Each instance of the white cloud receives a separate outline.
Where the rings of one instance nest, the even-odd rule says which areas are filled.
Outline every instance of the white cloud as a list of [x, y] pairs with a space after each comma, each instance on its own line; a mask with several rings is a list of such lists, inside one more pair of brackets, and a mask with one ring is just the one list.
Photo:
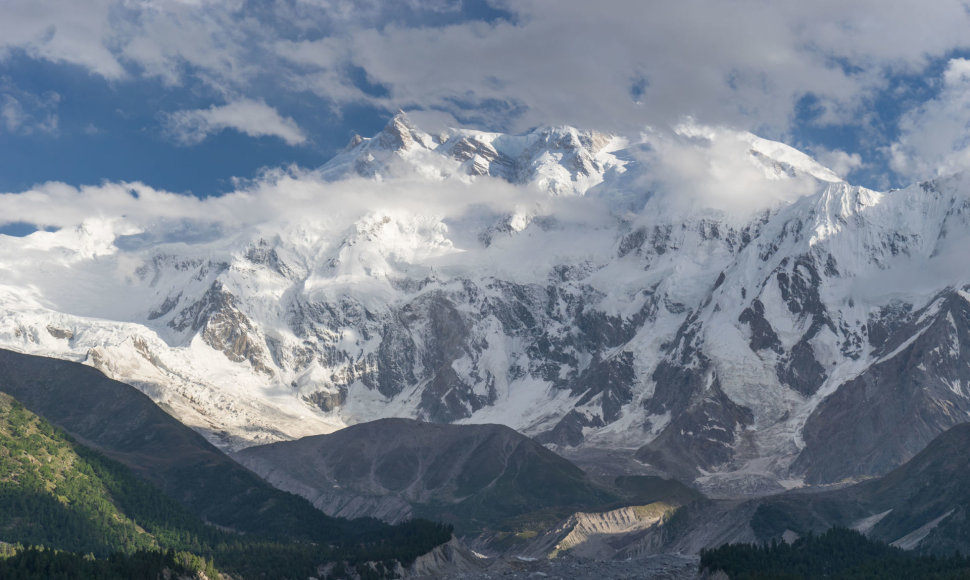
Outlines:
[[[306, 266], [319, 271], [306, 280], [316, 292], [346, 284], [352, 293], [367, 292], [368, 279], [380, 285], [382, 274], [405, 270], [412, 276], [439, 271], [465, 271], [473, 264], [477, 271], [509, 272], [545, 279], [549, 268], [565, 259], [615, 255], [615, 230], [604, 226], [611, 217], [602, 201], [588, 198], [551, 198], [536, 188], [517, 186], [494, 179], [429, 181], [425, 179], [353, 179], [330, 184], [313, 171], [274, 171], [230, 194], [202, 199], [160, 191], [139, 183], [113, 183], [77, 188], [61, 183], [45, 183], [23, 193], [0, 194], [0, 225], [19, 222], [43, 229], [24, 238], [0, 237], [0, 262], [20, 273], [2, 283], [28, 289], [42, 287], [45, 300], [66, 311], [68, 305], [78, 305], [87, 316], [104, 317], [106, 312], [125, 307], [139, 266], [150, 266], [156, 254], [196, 255], [208, 260], [228, 260], [258, 238], [284, 240], [285, 246], [306, 249]], [[478, 235], [512, 214], [525, 219], [536, 212], [554, 217], [555, 226], [533, 226], [520, 236], [498, 235], [486, 249]], [[104, 291], [117, 282], [120, 300], [104, 300]], [[78, 272], [91, 283], [64, 283]], [[39, 259], [51, 266], [40, 271], [29, 266]], [[336, 271], [329, 257], [340, 256]]]
[[905, 115], [900, 124], [901, 135], [890, 147], [892, 169], [906, 177], [923, 178], [964, 170], [970, 168], [970, 59], [955, 58], [950, 60], [943, 74], [941, 91], [938, 97], [920, 105]]
[[25, 114], [21, 105], [18, 100], [7, 95], [4, 95], [0, 107], [0, 117], [3, 121], [3, 126], [7, 131], [12, 133], [17, 131], [24, 124]]
[[[439, 28], [390, 27], [356, 31], [344, 38], [314, 41], [319, 50], [330, 51], [339, 43], [350, 58], [391, 91], [390, 108], [414, 105], [457, 110], [456, 102], [512, 101], [526, 108], [520, 126], [564, 122], [609, 129], [668, 124], [687, 114], [708, 123], [725, 124], [783, 135], [790, 125], [796, 100], [810, 91], [821, 100], [827, 121], [850, 122], [870, 91], [883, 87], [887, 70], [919, 70], [930, 57], [966, 43], [967, 14], [961, 1], [944, 1], [927, 6], [906, 2], [805, 3], [745, 1], [728, 3], [699, 0], [648, 3], [629, 1], [610, 3], [608, 8], [582, 1], [525, 0], [509, 4], [519, 19], [490, 26], [475, 22]], [[934, 30], [932, 34], [914, 34], [923, 28]], [[840, 61], [857, 68], [844, 70]], [[645, 81], [642, 93], [636, 83]]]
[[231, 232], [265, 226], [275, 230], [282, 224], [310, 221], [322, 226], [329, 224], [338, 229], [347, 227], [376, 208], [386, 212], [401, 212], [437, 216], [441, 219], [459, 218], [471, 212], [491, 211], [503, 212], [524, 204], [536, 204], [550, 199], [535, 189], [515, 186], [498, 180], [482, 179], [472, 183], [458, 179], [431, 183], [421, 178], [400, 178], [381, 181], [359, 178], [329, 183], [315, 172], [292, 169], [275, 170], [229, 194], [202, 199], [155, 189], [142, 183], [117, 182], [79, 188], [58, 182], [44, 183], [24, 192], [0, 194], [0, 225], [23, 222], [42, 228], [74, 228], [92, 219], [110, 223], [116, 235], [146, 233], [157, 239], [166, 239], [172, 234], [184, 235], [193, 223], [198, 230]]
[[[264, 4], [237, 0], [7, 0], [0, 23], [0, 59], [19, 50], [35, 58], [74, 64], [113, 81], [151, 77], [171, 86], [202, 82], [205, 90], [225, 99], [231, 96], [272, 100], [274, 92], [314, 93], [337, 114], [347, 105], [364, 103], [388, 110], [420, 108], [475, 122], [488, 121], [512, 130], [540, 124], [566, 124], [631, 133], [646, 125], [668, 127], [687, 114], [709, 124], [732, 126], [783, 139], [791, 130], [797, 101], [810, 92], [821, 106], [820, 123], [860, 124], [875, 93], [885, 90], [892, 73], [920, 73], [930, 61], [969, 47], [970, 17], [964, 1], [875, 0], [792, 2], [696, 0], [615, 0], [605, 4], [578, 0], [490, 0], [514, 17], [490, 24], [455, 20], [462, 3], [452, 0], [385, 2], [374, 0], [300, 0]], [[190, 141], [235, 124], [209, 125], [210, 113], [184, 112]], [[288, 143], [304, 135], [292, 125], [281, 134], [279, 119], [266, 119]], [[357, 85], [360, 70], [379, 91], [369, 93]], [[897, 166], [922, 163], [909, 158], [905, 143]], [[431, 15], [447, 25], [429, 25], [423, 17]]]
[[92, 0], [81, 2], [70, 0], [5, 0], [2, 10], [3, 16], [0, 20], [0, 49], [19, 49], [36, 58], [78, 65], [108, 79], [118, 79], [125, 75], [124, 68], [111, 48], [115, 31], [112, 27], [112, 10], [118, 7], [115, 0]]
[[859, 153], [851, 153], [838, 149], [830, 150], [823, 148], [817, 148], [815, 155], [819, 162], [833, 171], [841, 177], [845, 178], [853, 171], [861, 168], [865, 165]]
[[280, 138], [290, 145], [299, 145], [308, 141], [305, 133], [292, 118], [282, 116], [272, 107], [261, 101], [243, 99], [220, 106], [213, 106], [207, 109], [177, 111], [166, 115], [165, 122], [166, 130], [182, 144], [198, 144], [212, 134], [227, 129], [236, 130], [252, 137], [272, 136]]
[[[711, 208], [745, 220], [750, 219], [750, 213], [793, 201], [818, 189], [820, 183], [811, 176], [815, 174], [834, 179], [808, 157], [786, 146], [762, 140], [753, 135], [720, 127], [709, 127], [688, 120], [670, 133], [653, 132], [646, 136], [651, 147], [640, 154], [640, 161], [650, 166], [643, 175], [648, 182], [640, 184], [641, 189], [661, 193], [665, 205], [676, 211], [691, 211], [696, 208]], [[786, 161], [790, 167], [780, 168], [775, 164], [780, 161]], [[793, 177], [787, 170], [791, 168], [796, 170]]]

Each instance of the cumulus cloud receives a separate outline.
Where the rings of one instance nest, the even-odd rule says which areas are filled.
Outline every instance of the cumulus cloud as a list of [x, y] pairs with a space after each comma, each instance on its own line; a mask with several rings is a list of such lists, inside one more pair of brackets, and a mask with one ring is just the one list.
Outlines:
[[[387, 110], [418, 109], [463, 122], [514, 131], [538, 124], [569, 124], [629, 134], [645, 126], [670, 127], [687, 114], [709, 124], [722, 124], [784, 139], [796, 121], [796, 103], [809, 94], [818, 104], [816, 123], [858, 125], [878, 92], [887, 90], [889, 79], [901, 73], [921, 73], [929, 63], [968, 46], [969, 15], [963, 0], [940, 0], [930, 3], [894, 0], [787, 2], [695, 0], [616, 0], [605, 5], [584, 0], [489, 0], [489, 5], [509, 16], [484, 22], [454, 0], [400, 2], [320, 0], [263, 3], [238, 0], [92, 0], [83, 4], [66, 0], [9, 0], [0, 23], [0, 59], [19, 50], [34, 58], [73, 64], [114, 82], [149, 77], [170, 85], [200, 85], [211, 95], [244, 95], [249, 103], [271, 100], [278, 92], [313, 93], [334, 113], [362, 104]], [[242, 128], [236, 121], [218, 118], [234, 111], [218, 108], [175, 113], [169, 118], [190, 143], [222, 128]], [[925, 112], [916, 112], [897, 149], [895, 166], [912, 173], [921, 162], [911, 158], [922, 150], [915, 127], [919, 119], [932, 120], [938, 106], [928, 102]], [[294, 121], [262, 111], [264, 125], [245, 125], [261, 135], [276, 135], [293, 144], [307, 138]], [[850, 170], [855, 162], [851, 154], [840, 162]]]
[[165, 126], [168, 133], [181, 143], [189, 145], [200, 143], [210, 135], [228, 129], [232, 129], [253, 137], [270, 136], [280, 138], [290, 145], [299, 145], [308, 141], [305, 133], [292, 118], [282, 116], [272, 107], [261, 101], [243, 99], [220, 106], [214, 106], [204, 109], [176, 111], [165, 116]]
[[923, 178], [941, 174], [950, 173], [970, 168], [970, 60], [955, 57], [949, 61], [941, 80], [942, 88], [938, 97], [922, 104], [905, 115], [900, 124], [901, 135], [891, 146], [891, 163], [894, 170], [903, 175], [916, 178]]
[[[0, 229], [9, 224], [40, 230], [25, 237], [0, 237], [0, 263], [11, 267], [2, 285], [41, 289], [45, 301], [65, 310], [103, 318], [109, 312], [130, 316], [128, 296], [142, 266], [150, 266], [157, 254], [230, 261], [256, 240], [282, 240], [287, 247], [306, 250], [304, 266], [318, 272], [306, 281], [314, 291], [345, 291], [359, 293], [371, 283], [383, 285], [382, 277], [405, 271], [413, 275], [466, 271], [472, 263], [476, 269], [544, 279], [552, 266], [568, 259], [614, 255], [614, 229], [601, 226], [610, 215], [603, 204], [587, 198], [555, 198], [530, 187], [516, 186], [495, 179], [429, 181], [425, 178], [361, 179], [327, 183], [318, 172], [275, 170], [229, 194], [202, 199], [166, 192], [138, 183], [111, 183], [79, 188], [60, 183], [45, 183], [23, 193], [0, 194]], [[104, 301], [104, 292], [111, 287], [121, 290], [121, 299]], [[510, 222], [514, 230], [527, 230], [514, 236], [493, 227]], [[535, 215], [554, 216], [541, 225], [528, 225]], [[480, 235], [490, 230], [495, 234], [487, 248]], [[31, 267], [39, 259], [51, 267], [41, 269]], [[341, 256], [336, 266], [331, 257]]]

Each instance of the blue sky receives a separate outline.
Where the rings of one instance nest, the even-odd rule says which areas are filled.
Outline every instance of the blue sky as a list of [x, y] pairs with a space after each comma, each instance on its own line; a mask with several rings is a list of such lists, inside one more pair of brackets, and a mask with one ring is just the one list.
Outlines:
[[690, 117], [701, 123], [745, 129], [804, 149], [854, 182], [881, 189], [964, 168], [970, 159], [970, 21], [964, 1], [764, 2], [760, 0], [610, 1], [593, 3], [577, 0], [404, 0], [397, 2], [326, 0], [241, 1], [237, 0], [1, 0], [0, 5], [0, 192], [20, 192], [49, 180], [78, 185], [137, 180], [159, 189], [203, 197], [234, 190], [234, 179], [256, 177], [262, 169], [294, 164], [311, 168], [324, 163], [356, 133], [372, 135], [400, 108], [427, 130], [450, 124], [516, 132], [540, 124], [564, 124], [634, 135], [648, 127], [663, 131]]
[[355, 130], [367, 135], [379, 131], [386, 121], [387, 112], [369, 105], [347, 106], [338, 115], [317, 98], [280, 95], [275, 99], [280, 114], [299, 119], [299, 125], [307, 136], [307, 142], [294, 145], [274, 135], [252, 137], [235, 129], [217, 131], [197, 142], [182, 142], [166, 128], [165, 114], [183, 110], [206, 109], [213, 101], [194, 87], [167, 86], [155, 79], [115, 82], [88, 73], [76, 65], [44, 62], [19, 54], [3, 62], [0, 74], [20, 91], [41, 96], [56, 92], [57, 103], [47, 107], [35, 104], [28, 123], [43, 123], [50, 115], [56, 116], [56, 128], [32, 127], [27, 124], [0, 133], [0, 191], [11, 192], [24, 190], [36, 183], [51, 180], [62, 181], [76, 185], [95, 184], [105, 181], [140, 181], [174, 192], [190, 192], [200, 196], [232, 190], [232, 177], [251, 177], [262, 167], [294, 163], [307, 167], [319, 166], [350, 140]]

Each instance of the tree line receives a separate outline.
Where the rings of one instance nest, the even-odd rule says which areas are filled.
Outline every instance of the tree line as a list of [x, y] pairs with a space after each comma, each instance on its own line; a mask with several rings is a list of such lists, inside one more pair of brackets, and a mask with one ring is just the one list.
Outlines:
[[970, 579], [970, 559], [958, 554], [947, 557], [919, 555], [870, 539], [859, 533], [845, 528], [833, 528], [817, 536], [811, 533], [790, 543], [775, 540], [764, 544], [727, 544], [714, 549], [702, 550], [700, 556], [700, 570], [711, 573], [722, 571], [732, 580], [804, 580], [820, 578], [844, 580], [911, 580], [915, 578], [933, 580]]

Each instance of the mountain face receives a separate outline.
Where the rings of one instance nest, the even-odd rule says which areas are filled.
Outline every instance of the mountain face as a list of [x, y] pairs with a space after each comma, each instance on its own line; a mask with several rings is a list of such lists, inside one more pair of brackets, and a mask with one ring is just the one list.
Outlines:
[[331, 434], [247, 448], [232, 456], [277, 487], [304, 496], [327, 514], [345, 517], [371, 516], [394, 522], [422, 516], [455, 525], [459, 532], [478, 531], [514, 517], [547, 510], [546, 518], [563, 517], [582, 508], [602, 507], [620, 499], [592, 483], [578, 467], [510, 428], [498, 425], [448, 425], [423, 423], [408, 419], [390, 418], [351, 426]]
[[910, 460], [883, 476], [846, 486], [794, 490], [753, 498], [706, 499], [685, 497], [675, 503], [682, 506], [666, 524], [636, 533], [621, 533], [610, 539], [614, 544], [626, 546], [626, 554], [677, 553], [692, 554], [726, 545], [743, 543], [767, 546], [774, 542], [792, 542], [811, 533], [817, 536], [833, 528], [851, 529], [881, 543], [919, 552], [947, 556], [970, 549], [970, 536], [967, 532], [967, 515], [970, 511], [970, 496], [965, 485], [970, 467], [970, 422], [953, 427], [939, 435]]
[[751, 503], [759, 506], [750, 516], [750, 524], [758, 541], [765, 542], [773, 538], [780, 539], [786, 532], [801, 535], [811, 532], [819, 533], [833, 526], [848, 527], [864, 533], [871, 538], [903, 548], [948, 555], [956, 551], [965, 552], [970, 546], [966, 523], [970, 507], [970, 497], [963, 483], [969, 475], [970, 424], [962, 424], [951, 428], [931, 441], [928, 446], [903, 465], [884, 476], [841, 489], [814, 493], [795, 491]]
[[683, 126], [673, 140], [646, 132], [638, 141], [560, 127], [508, 135], [457, 129], [430, 136], [399, 115], [377, 137], [356, 140], [307, 182], [282, 176], [271, 193], [249, 192], [239, 199], [298, 205], [301, 210], [230, 234], [202, 222], [181, 225], [175, 237], [90, 220], [76, 229], [0, 238], [0, 264], [7, 278], [0, 290], [0, 346], [84, 362], [136, 386], [214, 442], [228, 449], [321, 433], [383, 417], [407, 417], [442, 423], [502, 423], [557, 447], [636, 449], [637, 459], [708, 488], [757, 491], [880, 475], [911, 457], [940, 432], [969, 418], [968, 272], [961, 254], [970, 233], [970, 184], [960, 175], [885, 193], [852, 186], [794, 149], [742, 133]]

